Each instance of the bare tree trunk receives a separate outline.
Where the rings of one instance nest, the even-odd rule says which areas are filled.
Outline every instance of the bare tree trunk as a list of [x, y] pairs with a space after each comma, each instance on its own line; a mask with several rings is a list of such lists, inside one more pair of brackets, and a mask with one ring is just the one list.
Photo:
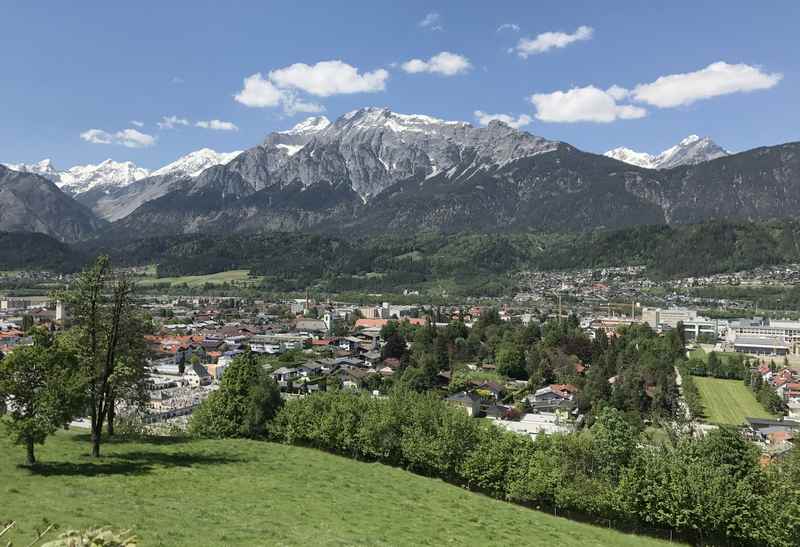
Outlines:
[[93, 457], [100, 457], [100, 446], [102, 431], [102, 423], [98, 423], [97, 426], [93, 425], [91, 435], [92, 449], [91, 453]]
[[109, 400], [107, 420], [107, 432], [109, 437], [113, 437], [114, 435], [115, 406], [115, 401], [113, 395], [112, 395]]
[[26, 443], [27, 455], [26, 461], [28, 466], [33, 466], [36, 462], [34, 448], [34, 444], [33, 439], [28, 439]]

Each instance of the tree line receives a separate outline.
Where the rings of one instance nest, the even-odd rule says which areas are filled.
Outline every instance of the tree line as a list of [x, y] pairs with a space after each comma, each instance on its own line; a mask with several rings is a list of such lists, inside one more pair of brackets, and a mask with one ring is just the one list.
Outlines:
[[[265, 286], [278, 291], [293, 291], [315, 286], [327, 291], [400, 292], [410, 286], [444, 283], [453, 294], [507, 295], [518, 286], [513, 274], [534, 270], [596, 269], [625, 266], [646, 266], [653, 277], [694, 276], [736, 271], [800, 261], [800, 220], [733, 221], [717, 220], [689, 225], [660, 225], [566, 233], [524, 231], [505, 233], [421, 233], [417, 234], [343, 237], [300, 232], [265, 232], [241, 234], [191, 234], [111, 241], [100, 238], [68, 247], [42, 235], [0, 234], [0, 240], [9, 242], [0, 249], [51, 247], [53, 252], [19, 255], [0, 252], [0, 269], [39, 268], [75, 271], [86, 257], [107, 252], [117, 264], [129, 266], [157, 263], [159, 276], [196, 275], [243, 268], [265, 278]], [[798, 291], [789, 291], [774, 302], [797, 307]], [[37, 239], [37, 246], [25, 245], [33, 236]]]
[[342, 390], [333, 390], [282, 402], [273, 381], [259, 371], [254, 357], [245, 355], [234, 360], [219, 389], [192, 418], [191, 432], [206, 437], [250, 437], [319, 449], [364, 461], [375, 461], [403, 468], [422, 475], [439, 478], [503, 500], [590, 518], [596, 522], [640, 531], [652, 529], [671, 530], [692, 541], [787, 547], [799, 544], [800, 488], [795, 479], [800, 469], [800, 457], [795, 453], [786, 461], [765, 469], [758, 465], [758, 451], [734, 429], [718, 429], [700, 440], [682, 436], [656, 443], [622, 411], [607, 405], [598, 412], [591, 426], [577, 433], [530, 437], [506, 431], [468, 417], [463, 410], [446, 404], [435, 391], [419, 392], [396, 385], [387, 396], [379, 397]]

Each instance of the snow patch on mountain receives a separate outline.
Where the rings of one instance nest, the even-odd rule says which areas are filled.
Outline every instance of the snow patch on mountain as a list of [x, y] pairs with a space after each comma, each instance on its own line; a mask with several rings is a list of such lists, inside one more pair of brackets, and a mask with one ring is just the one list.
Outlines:
[[330, 119], [324, 116], [317, 116], [315, 117], [310, 117], [294, 126], [294, 127], [288, 130], [280, 132], [280, 133], [288, 135], [308, 135], [321, 132], [331, 125]]
[[301, 150], [305, 146], [303, 145], [280, 144], [276, 144], [277, 147], [285, 150], [289, 156], [292, 156]]

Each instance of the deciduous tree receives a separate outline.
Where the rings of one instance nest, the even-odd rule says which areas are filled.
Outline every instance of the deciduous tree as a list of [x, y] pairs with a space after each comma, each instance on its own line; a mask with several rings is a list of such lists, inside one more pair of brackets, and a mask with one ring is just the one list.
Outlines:
[[56, 344], [47, 346], [38, 344], [33, 346], [21, 347], [0, 361], [0, 399], [8, 400], [8, 411], [4, 418], [8, 431], [14, 442], [26, 446], [28, 466], [36, 463], [34, 444], [43, 444], [47, 436], [68, 423], [77, 414], [82, 398], [83, 380], [80, 376], [75, 354]]

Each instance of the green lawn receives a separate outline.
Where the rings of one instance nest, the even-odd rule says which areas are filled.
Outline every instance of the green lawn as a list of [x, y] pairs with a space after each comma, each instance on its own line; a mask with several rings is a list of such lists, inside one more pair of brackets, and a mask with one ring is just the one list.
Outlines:
[[20, 527], [11, 537], [15, 545], [26, 545], [44, 517], [64, 528], [104, 525], [136, 530], [144, 546], [213, 545], [471, 545], [656, 546], [665, 542], [575, 522], [475, 494], [458, 487], [379, 464], [357, 462], [318, 451], [254, 441], [169, 441], [107, 444], [100, 462], [89, 459], [86, 436], [62, 431], [37, 450], [41, 464], [35, 473], [17, 465], [24, 457], [24, 451], [0, 438], [0, 523], [15, 519]]
[[710, 422], [722, 424], [739, 425], [744, 423], [746, 417], [772, 418], [773, 416], [766, 411], [756, 399], [753, 393], [739, 380], [730, 380], [696, 376], [693, 377], [702, 398], [706, 419]]
[[202, 287], [207, 283], [219, 285], [225, 283], [232, 283], [237, 284], [258, 282], [261, 278], [249, 276], [249, 270], [232, 270], [213, 274], [192, 276], [168, 277], [159, 278], [150, 276], [136, 279], [137, 284], [146, 287], [158, 284], [164, 284], [168, 283], [172, 285], [186, 284], [190, 287]]
[[[697, 347], [689, 352], [689, 357], [692, 358], [701, 360], [706, 363], [708, 362], [708, 358], [709, 354], [701, 347]], [[727, 361], [727, 359], [740, 355], [734, 352], [715, 352], [718, 357], [723, 361]]]

